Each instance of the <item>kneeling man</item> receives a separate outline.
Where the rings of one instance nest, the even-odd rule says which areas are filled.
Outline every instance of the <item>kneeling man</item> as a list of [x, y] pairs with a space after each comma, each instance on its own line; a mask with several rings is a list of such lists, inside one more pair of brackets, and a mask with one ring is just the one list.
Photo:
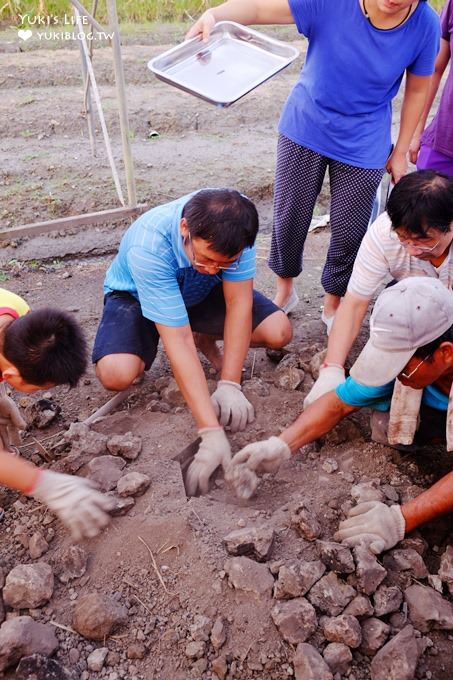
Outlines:
[[[171, 363], [174, 375], [193, 415], [202, 441], [187, 476], [188, 493], [207, 490], [209, 478], [219, 464], [226, 468], [231, 458], [230, 445], [222, 427], [229, 425], [232, 431], [244, 429], [254, 416], [252, 406], [241, 391], [241, 372], [249, 346], [282, 347], [291, 340], [292, 330], [286, 315], [273, 303], [253, 288], [256, 265], [255, 241], [258, 229], [258, 216], [254, 203], [237, 191], [226, 189], [204, 189], [164, 205], [156, 207], [140, 216], [123, 236], [118, 253], [107, 272], [104, 287], [105, 298], [103, 314], [94, 345], [93, 356], [98, 377], [107, 389], [123, 390], [153, 364], [160, 338]], [[221, 372], [217, 388], [211, 397], [197, 352], [194, 333], [199, 347]], [[224, 338], [224, 353], [222, 358], [215, 344], [216, 338]]]

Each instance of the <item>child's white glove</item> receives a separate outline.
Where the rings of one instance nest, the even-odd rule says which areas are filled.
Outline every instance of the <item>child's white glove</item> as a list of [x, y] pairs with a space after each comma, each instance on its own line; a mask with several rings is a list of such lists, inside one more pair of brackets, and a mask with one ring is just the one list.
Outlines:
[[372, 553], [377, 554], [394, 546], [405, 537], [405, 520], [399, 505], [388, 506], [378, 501], [369, 501], [358, 505], [349, 511], [348, 518], [340, 523], [339, 529], [334, 536], [334, 539], [350, 547], [363, 543], [367, 545]]
[[114, 506], [113, 499], [97, 491], [92, 482], [81, 477], [57, 473], [52, 471], [44, 470], [40, 474], [34, 487], [28, 494], [47, 505], [69, 529], [75, 541], [85, 537], [92, 537], [97, 535], [103, 527], [107, 525], [110, 519], [108, 513]]
[[244, 395], [240, 384], [229, 380], [220, 380], [216, 390], [210, 397], [220, 424], [224, 427], [229, 425], [232, 432], [244, 430], [248, 423], [254, 421], [254, 408]]
[[198, 491], [203, 494], [208, 492], [209, 488], [209, 479], [220, 464], [226, 471], [231, 459], [231, 448], [223, 428], [218, 427], [216, 428], [202, 428], [198, 433], [202, 440], [191, 464], [188, 469], [186, 477], [186, 490], [189, 496], [195, 495]]

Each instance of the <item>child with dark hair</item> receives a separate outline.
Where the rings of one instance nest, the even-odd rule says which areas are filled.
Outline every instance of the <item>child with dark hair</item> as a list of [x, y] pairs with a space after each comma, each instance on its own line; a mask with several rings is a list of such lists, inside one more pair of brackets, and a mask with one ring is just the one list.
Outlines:
[[21, 391], [30, 391], [20, 386], [25, 384], [43, 387], [61, 384], [68, 384], [73, 388], [85, 370], [87, 363], [87, 345], [81, 329], [73, 317], [66, 312], [52, 308], [41, 308], [9, 322], [4, 330], [3, 349], [4, 358], [11, 364], [5, 370], [3, 379]]
[[[222, 427], [229, 425], [232, 431], [244, 429], [254, 416], [253, 408], [242, 392], [241, 381], [243, 364], [250, 345], [277, 348], [289, 343], [292, 333], [291, 326], [285, 314], [265, 296], [253, 289], [256, 264], [255, 241], [258, 229], [258, 214], [252, 201], [233, 189], [204, 189], [164, 205], [156, 207], [139, 217], [123, 236], [118, 253], [107, 273], [104, 286], [105, 299], [103, 315], [96, 337], [93, 355], [98, 377], [107, 389], [118, 390], [126, 388], [153, 363], [161, 338], [179, 386], [195, 419], [202, 442], [188, 473], [188, 488], [191, 493], [207, 490], [209, 477], [219, 465], [227, 466], [231, 456], [230, 445]], [[211, 398], [194, 341], [221, 373], [217, 388]], [[224, 338], [224, 357], [219, 352], [214, 341]]]
[[[66, 383], [74, 387], [86, 369], [86, 343], [81, 329], [74, 318], [65, 312], [49, 308], [31, 311], [23, 299], [7, 290], [0, 288], [0, 382], [5, 381], [17, 390], [28, 393]], [[30, 463], [12, 455], [12, 445], [18, 443], [19, 430], [26, 428], [26, 424], [12, 400], [5, 395], [0, 397], [0, 483], [35, 498], [48, 506], [70, 530], [75, 539], [96, 535], [109, 521], [108, 511], [112, 505], [112, 500], [98, 492], [87, 479], [39, 469]]]

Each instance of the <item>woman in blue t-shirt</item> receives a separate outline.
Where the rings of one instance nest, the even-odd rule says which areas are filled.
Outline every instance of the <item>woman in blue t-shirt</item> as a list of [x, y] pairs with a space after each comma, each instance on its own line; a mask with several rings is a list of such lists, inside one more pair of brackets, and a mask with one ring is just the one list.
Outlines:
[[[439, 46], [439, 18], [424, 0], [240, 0], [229, 0], [217, 7], [207, 10], [188, 32], [187, 37], [202, 36], [205, 40], [218, 20], [232, 20], [244, 24], [296, 24], [298, 29], [309, 41], [306, 59], [299, 78], [288, 98], [280, 118], [274, 198], [274, 223], [269, 264], [277, 276], [276, 303], [289, 313], [299, 302], [292, 283], [302, 270], [303, 248], [315, 205], [328, 167], [331, 191], [331, 240], [321, 280], [325, 291], [323, 319], [329, 329], [340, 301], [345, 292], [357, 251], [367, 227], [377, 189], [386, 168], [396, 183], [407, 171], [407, 154], [413, 133], [422, 112]], [[391, 103], [406, 72], [406, 81], [398, 136], [392, 152], [391, 146]]]

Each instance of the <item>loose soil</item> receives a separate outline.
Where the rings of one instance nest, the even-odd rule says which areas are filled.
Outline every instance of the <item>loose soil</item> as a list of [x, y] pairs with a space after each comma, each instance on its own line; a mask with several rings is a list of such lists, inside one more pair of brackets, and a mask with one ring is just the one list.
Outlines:
[[[143, 384], [136, 387], [117, 413], [96, 425], [98, 431], [139, 434], [143, 439], [143, 452], [128, 468], [150, 474], [153, 484], [126, 517], [115, 518], [102, 536], [83, 544], [89, 555], [88, 578], [68, 585], [58, 584], [49, 606], [32, 614], [40, 620], [71, 626], [71, 611], [79, 596], [90, 590], [117, 594], [129, 607], [130, 625], [104, 643], [110, 649], [109, 668], [102, 677], [183, 680], [194, 677], [212, 678], [211, 671], [188, 660], [184, 653], [189, 627], [195, 614], [220, 615], [227, 621], [228, 639], [222, 651], [233, 668], [228, 677], [279, 679], [291, 677], [293, 648], [282, 640], [270, 619], [270, 603], [230, 589], [222, 571], [226, 557], [221, 538], [239, 525], [270, 525], [278, 532], [271, 559], [316, 558], [316, 544], [303, 541], [289, 527], [289, 507], [304, 499], [320, 519], [325, 540], [332, 537], [353, 483], [376, 478], [395, 487], [401, 500], [408, 499], [452, 468], [447, 456], [439, 450], [414, 458], [370, 442], [367, 411], [353, 418], [356, 427], [339, 427], [334, 436], [307, 447], [283, 467], [275, 478], [265, 479], [254, 499], [240, 504], [219, 479], [207, 497], [186, 499], [178, 464], [171, 459], [197, 435], [186, 407], [166, 413], [149, 411], [156, 379], [171, 372], [162, 351]], [[257, 287], [271, 297], [275, 286], [266, 262], [270, 239], [277, 120], [285, 98], [296, 78], [300, 61], [228, 109], [221, 110], [155, 80], [145, 66], [148, 59], [169, 47], [173, 36], [159, 31], [161, 42], [127, 40], [123, 52], [128, 94], [128, 105], [139, 202], [152, 206], [204, 186], [233, 186], [255, 199], [261, 219]], [[100, 134], [97, 130], [97, 157], [92, 159], [82, 107], [79, 55], [75, 49], [31, 49], [18, 53], [8, 37], [0, 54], [0, 170], [1, 228], [118, 206]], [[56, 233], [1, 244], [1, 284], [26, 298], [33, 308], [50, 304], [75, 312], [92, 343], [102, 309], [102, 278], [127, 224], [96, 226], [67, 234]], [[235, 452], [248, 442], [276, 434], [299, 414], [311, 379], [307, 376], [301, 390], [283, 391], [272, 384], [275, 367], [263, 350], [250, 351], [244, 369], [244, 380], [254, 376], [270, 382], [270, 396], [251, 395], [257, 418], [247, 431], [230, 437]], [[31, 558], [16, 537], [50, 525], [57, 531], [44, 558], [55, 566], [71, 539], [44, 509], [25, 499], [14, 505], [18, 494], [2, 491], [2, 503], [6, 510], [0, 537], [0, 560], [6, 570]], [[322, 291], [319, 281], [329, 237], [328, 229], [309, 234], [304, 271], [296, 284], [301, 301], [292, 318], [295, 334], [290, 350], [314, 344], [325, 346], [325, 331], [320, 319]], [[110, 398], [90, 370], [77, 389], [56, 388], [52, 396], [62, 409], [58, 422], [47, 430], [28, 432], [22, 454], [43, 465], [31, 435], [48, 447], [71, 422], [84, 419]], [[95, 69], [118, 165], [122, 167], [111, 51], [104, 47], [95, 51]], [[433, 646], [420, 665], [419, 677], [450, 678], [453, 670], [451, 637], [444, 633], [432, 633]], [[84, 659], [94, 646], [76, 635], [58, 628], [61, 647], [56, 657], [69, 666], [70, 649], [78, 649], [81, 661], [72, 664], [77, 678], [85, 670]], [[437, 573], [439, 549], [449, 541], [451, 523], [444, 519], [421, 531], [430, 545], [430, 573]], [[144, 660], [126, 661], [126, 648], [138, 639], [148, 648]], [[351, 667], [355, 680], [369, 678], [369, 660], [358, 656]], [[165, 593], [139, 535], [150, 545], [170, 593]], [[328, 183], [321, 193], [317, 213], [328, 212]], [[329, 474], [321, 466], [326, 457], [336, 459], [339, 471]], [[52, 469], [65, 469], [64, 455], [57, 456]], [[365, 327], [351, 357], [360, 349], [366, 337]], [[214, 385], [215, 373], [205, 363], [207, 377]], [[306, 43], [294, 40], [304, 54]]]

